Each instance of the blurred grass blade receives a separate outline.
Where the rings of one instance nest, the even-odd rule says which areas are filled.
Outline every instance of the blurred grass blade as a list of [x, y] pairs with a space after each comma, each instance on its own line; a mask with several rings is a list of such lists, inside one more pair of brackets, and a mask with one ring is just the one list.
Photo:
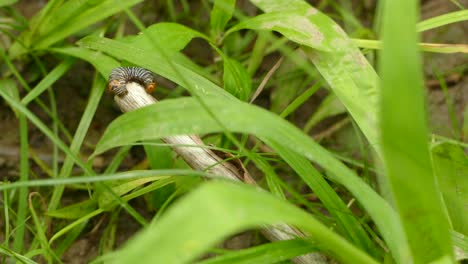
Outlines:
[[0, 7], [14, 4], [19, 0], [0, 0]]
[[220, 36], [227, 24], [231, 18], [235, 8], [236, 0], [215, 0], [214, 5], [211, 11], [210, 16], [210, 24], [212, 33], [215, 37]]
[[[126, 113], [113, 121], [109, 126], [97, 145], [94, 155], [101, 153], [111, 148], [124, 145], [143, 140], [150, 140], [162, 137], [187, 134], [204, 134], [216, 132], [222, 132], [224, 128], [230, 131], [254, 134], [266, 143], [277, 142], [284, 148], [317, 163], [325, 169], [331, 172], [329, 175], [331, 179], [345, 186], [356, 198], [370, 214], [392, 251], [401, 254], [405, 253], [405, 241], [395, 213], [389, 204], [350, 170], [335, 158], [327, 151], [298, 129], [281, 118], [261, 108], [235, 100], [228, 100], [217, 97], [208, 97], [203, 99], [205, 106], [209, 107], [219, 120], [223, 120], [223, 127], [211, 117], [195, 98], [182, 98], [166, 100], [157, 103], [150, 106]], [[282, 156], [282, 149], [275, 149]]]
[[457, 11], [437, 16], [423, 21], [418, 23], [416, 26], [417, 31], [420, 32], [426, 31], [431, 29], [458, 22], [468, 20], [468, 10], [459, 10], [461, 11]]
[[307, 122], [304, 127], [304, 130], [306, 133], [318, 123], [328, 117], [329, 117], [344, 113], [346, 112], [346, 109], [336, 96], [334, 94], [330, 94], [323, 100], [318, 108], [310, 118]]
[[383, 50], [381, 54], [380, 66], [382, 79], [382, 93], [380, 114], [381, 118], [380, 126], [384, 166], [396, 206], [409, 243], [413, 263], [429, 263], [433, 262], [452, 263], [452, 248], [449, 233], [449, 223], [444, 211], [440, 193], [437, 187], [432, 169], [427, 141], [428, 131], [426, 125], [421, 59], [417, 45], [416, 23], [418, 11], [418, 1], [410, 0], [385, 1], [383, 31]]
[[25, 256], [21, 255], [2, 245], [0, 245], [0, 255], [4, 255], [9, 256], [17, 261], [21, 263], [30, 264], [38, 264], [38, 263]]
[[431, 148], [432, 158], [435, 173], [437, 176], [438, 182], [454, 229], [466, 236], [468, 236], [468, 210], [465, 205], [468, 205], [468, 158], [461, 147], [444, 142], [436, 145]]
[[310, 241], [306, 241], [299, 239], [293, 239], [295, 240], [280, 241], [261, 245], [254, 247], [227, 253], [222, 255], [198, 262], [195, 263], [200, 264], [243, 264], [258, 263], [267, 264], [272, 263], [272, 264], [287, 260], [297, 256], [315, 251], [318, 248]]
[[[432, 43], [419, 43], [419, 46], [422, 51], [438, 53], [448, 53], [446, 54], [455, 53], [468, 53], [468, 45], [462, 44], [454, 44]], [[362, 48], [375, 49], [382, 49], [382, 42], [377, 40], [355, 39], [352, 41], [358, 46]]]
[[[3, 89], [13, 100], [18, 101], [20, 100], [19, 90], [18, 89], [17, 84], [14, 80], [10, 79], [1, 79], [0, 82], [0, 89]], [[13, 111], [14, 111], [17, 116], [19, 114], [13, 106], [10, 106]]]
[[[320, 248], [325, 250], [344, 263], [376, 263], [373, 259], [331, 231], [308, 214], [283, 200], [279, 200], [267, 192], [261, 191], [250, 186], [224, 182], [210, 182], [186, 196], [166, 212], [159, 221], [145, 230], [123, 247], [121, 251], [116, 254], [115, 263], [129, 263], [137, 258], [142, 263], [188, 263], [194, 259], [228, 235], [251, 228], [281, 223], [289, 223], [300, 227], [309, 233]], [[158, 250], [154, 250], [154, 245], [158, 245]]]
[[81, 202], [80, 202], [67, 206], [64, 207], [57, 210], [46, 212], [46, 216], [47, 215], [51, 217], [65, 219], [76, 219], [84, 216], [92, 212], [97, 209], [97, 205], [96, 201], [92, 200], [86, 200]]

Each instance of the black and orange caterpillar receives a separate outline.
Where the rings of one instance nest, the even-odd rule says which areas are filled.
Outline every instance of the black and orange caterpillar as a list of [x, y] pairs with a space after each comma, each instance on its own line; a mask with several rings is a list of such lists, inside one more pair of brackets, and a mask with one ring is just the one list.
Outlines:
[[130, 82], [135, 82], [139, 84], [144, 87], [147, 93], [151, 93], [155, 90], [156, 86], [154, 76], [152, 72], [146, 69], [138, 67], [118, 67], [113, 69], [109, 77], [108, 88], [109, 92], [112, 92], [118, 96], [121, 97], [127, 94], [126, 84]]

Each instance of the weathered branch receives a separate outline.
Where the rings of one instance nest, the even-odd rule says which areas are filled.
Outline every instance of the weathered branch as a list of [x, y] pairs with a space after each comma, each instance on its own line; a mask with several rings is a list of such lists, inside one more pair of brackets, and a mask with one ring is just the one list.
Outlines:
[[[223, 159], [207, 148], [201, 147], [191, 147], [187, 145], [198, 146], [204, 146], [203, 142], [199, 137], [191, 135], [185, 135], [181, 136], [172, 136], [161, 139], [172, 146], [173, 150], [187, 162], [193, 169], [198, 170], [206, 171], [210, 174], [217, 177], [223, 177], [231, 180], [240, 181], [250, 184], [256, 185], [255, 181], [251, 178], [248, 172], [237, 168], [232, 164], [228, 162], [224, 162]], [[131, 82], [126, 85], [128, 93], [120, 97], [116, 95], [114, 99], [123, 112], [127, 112], [152, 104], [157, 103], [157, 100], [146, 92], [143, 87], [136, 83]], [[267, 227], [263, 228], [262, 232], [268, 239], [273, 241], [284, 240], [288, 240], [305, 236], [300, 231], [286, 224], [281, 224], [274, 227]], [[294, 262], [302, 264], [321, 263], [328, 263], [327, 259], [322, 253], [311, 253], [294, 258]]]

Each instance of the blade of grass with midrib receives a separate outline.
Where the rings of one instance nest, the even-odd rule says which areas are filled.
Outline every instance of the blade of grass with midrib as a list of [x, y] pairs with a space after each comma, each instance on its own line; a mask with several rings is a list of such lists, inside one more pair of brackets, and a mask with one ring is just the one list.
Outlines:
[[381, 86], [382, 94], [380, 112], [380, 124], [383, 164], [389, 184], [410, 248], [413, 263], [453, 263], [452, 248], [449, 233], [449, 224], [432, 169], [427, 140], [428, 133], [425, 112], [425, 97], [423, 89], [423, 80], [421, 60], [417, 43], [416, 25], [418, 9], [418, 1], [406, 0], [385, 1], [383, 28], [383, 49], [380, 55], [380, 65], [382, 80]]

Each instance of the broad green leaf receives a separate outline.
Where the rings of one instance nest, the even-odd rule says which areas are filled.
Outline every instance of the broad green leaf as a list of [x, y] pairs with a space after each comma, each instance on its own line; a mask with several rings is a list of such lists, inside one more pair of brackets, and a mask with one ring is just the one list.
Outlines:
[[308, 131], [318, 123], [328, 117], [334, 116], [342, 113], [346, 112], [346, 109], [336, 96], [334, 94], [330, 94], [322, 101], [319, 107], [309, 119], [304, 127], [304, 131], [308, 132]]
[[99, 52], [93, 51], [87, 49], [74, 47], [67, 47], [63, 48], [55, 48], [49, 49], [53, 52], [64, 54], [82, 59], [88, 62], [93, 65], [100, 74], [106, 78], [107, 78], [113, 69], [120, 66], [119, 62], [112, 58], [106, 55]]
[[210, 23], [211, 29], [214, 35], [215, 36], [219, 36], [222, 32], [231, 18], [235, 8], [236, 0], [215, 0], [213, 8], [210, 15]]
[[459, 10], [461, 11], [457, 11], [441, 15], [431, 18], [430, 18], [418, 23], [416, 27], [418, 32], [422, 32], [425, 31], [442, 26], [457, 22], [464, 21], [468, 20], [468, 10]]
[[[319, 36], [324, 39], [319, 46], [314, 43], [298, 41], [293, 37], [280, 31], [286, 37], [304, 46], [302, 48], [327, 82], [332, 90], [355, 120], [373, 147], [380, 153], [378, 137], [377, 118], [378, 91], [377, 87], [378, 77], [375, 71], [353, 42], [335, 22], [302, 0], [251, 0], [252, 3], [268, 14], [272, 13], [278, 16], [282, 13], [292, 16], [300, 16], [302, 20], [309, 21], [305, 24], [314, 24], [315, 31], [302, 31], [306, 39], [315, 39]], [[294, 21], [289, 22], [285, 20], [283, 26], [292, 32], [298, 28]], [[260, 23], [250, 24], [251, 29], [265, 29]], [[241, 23], [247, 24], [249, 20]]]
[[[391, 249], [396, 252], [405, 252], [404, 247], [400, 249], [405, 242], [401, 228], [398, 223], [396, 214], [386, 201], [381, 198], [373, 189], [366, 184], [349, 169], [336, 159], [326, 150], [315, 142], [311, 138], [289, 123], [277, 116], [261, 108], [235, 100], [227, 100], [220, 97], [206, 97], [203, 104], [208, 107], [218, 120], [222, 120], [222, 126], [207, 113], [194, 98], [182, 98], [165, 100], [153, 105], [126, 113], [115, 120], [110, 124], [96, 147], [95, 155], [114, 147], [120, 146], [143, 140], [148, 140], [175, 135], [194, 134], [203, 134], [217, 132], [228, 131], [254, 134], [266, 143], [277, 142], [283, 147], [318, 164], [330, 172], [330, 177], [344, 186], [350, 191], [368, 212], [376, 224]], [[275, 149], [278, 154], [282, 155], [281, 149]]]
[[437, 175], [438, 183], [454, 229], [466, 236], [468, 236], [468, 162], [468, 158], [463, 149], [458, 146], [447, 143], [439, 143], [431, 148], [432, 158], [435, 174]]
[[244, 66], [239, 62], [233, 59], [223, 55], [224, 69], [223, 77], [224, 83], [224, 89], [236, 97], [245, 102], [249, 97], [251, 92], [252, 86], [251, 80], [250, 76]]
[[[105, 38], [91, 36], [80, 40], [79, 44], [85, 47], [102, 51], [118, 58], [123, 59], [132, 63], [148, 69], [184, 87], [190, 91], [201, 96], [212, 96], [226, 98], [235, 98], [221, 88], [202, 76], [201, 76], [190, 69], [176, 62], [167, 60], [166, 57], [158, 52], [149, 52], [139, 48], [136, 48], [131, 45], [117, 41]], [[110, 72], [111, 68], [107, 74], [107, 76]]]
[[318, 248], [309, 241], [305, 241], [300, 239], [293, 239], [295, 240], [280, 241], [249, 248], [228, 253], [222, 255], [198, 262], [195, 263], [200, 264], [241, 264], [260, 263], [265, 264], [272, 263], [276, 263], [290, 259], [294, 257], [314, 251]]
[[258, 15], [252, 18], [250, 18], [239, 23], [227, 31], [226, 35], [239, 30], [244, 29], [267, 30], [277, 31], [289, 39], [302, 45], [309, 46], [322, 51], [331, 51], [330, 46], [333, 44], [329, 41], [333, 40], [327, 35], [327, 31], [321, 29], [318, 25], [320, 25], [321, 21], [316, 21], [303, 16], [307, 10], [303, 10], [303, 12], [289, 12], [286, 10], [283, 12], [276, 12]]
[[382, 92], [380, 114], [380, 128], [385, 174], [409, 244], [413, 263], [430, 263], [436, 261], [452, 260], [452, 245], [449, 234], [449, 224], [444, 209], [440, 194], [432, 168], [427, 140], [428, 131], [426, 121], [421, 60], [417, 43], [416, 21], [418, 12], [417, 7], [417, 1], [403, 0], [385, 1], [383, 28], [383, 49], [380, 55], [380, 67], [382, 79]]
[[[114, 263], [128, 263], [137, 259], [144, 263], [188, 263], [230, 234], [251, 228], [282, 223], [297, 225], [310, 234], [316, 242], [318, 247], [325, 250], [344, 263], [376, 263], [373, 259], [331, 231], [307, 213], [282, 200], [280, 200], [268, 193], [249, 186], [224, 182], [210, 182], [191, 193], [178, 202], [163, 215], [160, 220], [139, 234], [112, 257]], [[154, 245], [158, 245], [158, 250], [154, 250]]]
[[136, 36], [129, 36], [119, 40], [145, 50], [160, 53], [159, 49], [163, 49], [170, 57], [174, 53], [181, 50], [194, 38], [201, 38], [209, 41], [208, 37], [198, 32], [183, 25], [175, 23], [158, 23], [152, 25]]

